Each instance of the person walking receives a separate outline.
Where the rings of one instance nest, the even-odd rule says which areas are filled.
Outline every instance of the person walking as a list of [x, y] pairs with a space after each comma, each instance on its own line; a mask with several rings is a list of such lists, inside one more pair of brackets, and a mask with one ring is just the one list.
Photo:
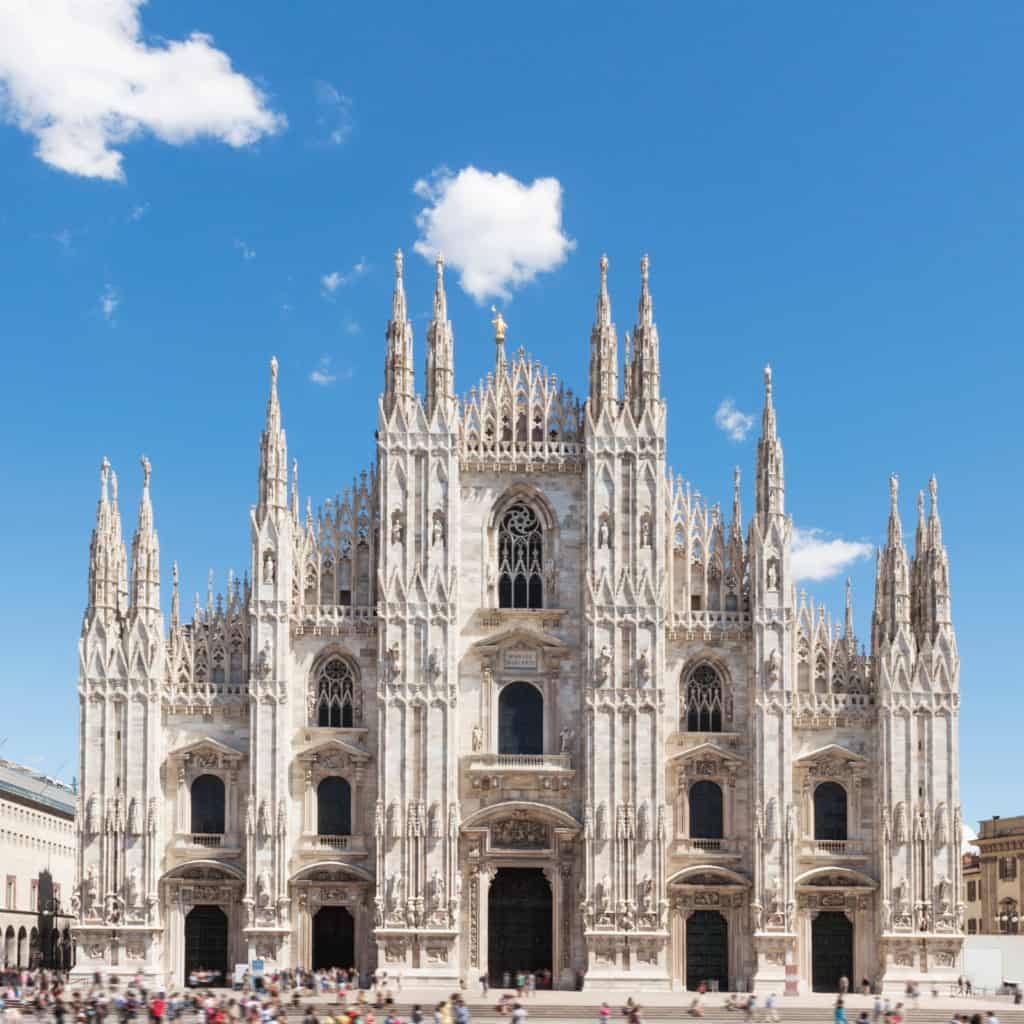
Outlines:
[[776, 1002], [777, 996], [773, 991], [766, 999], [765, 1004], [766, 1015], [765, 1013], [765, 1020], [771, 1024], [778, 1024], [779, 1020], [779, 1015]]
[[836, 1000], [834, 1011], [834, 1024], [847, 1024], [847, 1020], [844, 1001], [841, 995]]

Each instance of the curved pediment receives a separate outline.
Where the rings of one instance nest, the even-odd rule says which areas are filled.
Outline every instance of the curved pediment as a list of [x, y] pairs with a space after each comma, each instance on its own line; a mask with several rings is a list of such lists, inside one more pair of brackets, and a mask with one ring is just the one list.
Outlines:
[[558, 828], [570, 829], [577, 833], [581, 828], [580, 822], [566, 812], [548, 805], [530, 801], [503, 801], [477, 810], [468, 816], [462, 823], [463, 830], [483, 827], [501, 819], [518, 816], [533, 820], [540, 820]]
[[794, 759], [794, 765], [806, 765], [826, 761], [852, 762], [858, 765], [867, 765], [867, 759], [862, 755], [848, 748], [835, 743], [831, 743], [800, 756]]
[[167, 871], [161, 880], [180, 879], [201, 882], [214, 882], [243, 881], [244, 877], [242, 871], [229, 864], [219, 861], [206, 859], [188, 861]]
[[667, 881], [667, 885], [718, 886], [741, 886], [748, 889], [751, 883], [749, 879], [737, 872], [719, 865], [705, 864], [699, 864], [686, 867], [671, 876]]
[[831, 866], [820, 866], [805, 872], [796, 878], [795, 885], [800, 886], [829, 887], [864, 887], [875, 889], [880, 885], [877, 881], [862, 873], [851, 868]]
[[303, 867], [294, 873], [289, 882], [308, 881], [330, 883], [353, 881], [368, 882], [373, 880], [372, 876], [367, 870], [350, 863], [341, 863], [334, 861], [319, 861]]

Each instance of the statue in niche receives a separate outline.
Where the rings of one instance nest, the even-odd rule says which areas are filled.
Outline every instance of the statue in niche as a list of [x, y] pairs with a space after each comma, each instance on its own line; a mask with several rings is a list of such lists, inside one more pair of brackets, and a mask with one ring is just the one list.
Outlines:
[[133, 868], [130, 872], [126, 880], [126, 904], [129, 909], [134, 909], [140, 905], [140, 895], [137, 869]]
[[385, 681], [389, 683], [393, 682], [398, 676], [399, 669], [400, 649], [397, 640], [384, 652], [383, 665], [383, 673]]
[[431, 682], [436, 682], [442, 673], [441, 662], [438, 650], [435, 646], [431, 651], [428, 657], [427, 664], [427, 676]]
[[134, 796], [129, 802], [126, 833], [131, 836], [136, 836], [140, 834], [139, 822], [138, 803]]
[[606, 915], [610, 912], [611, 894], [611, 883], [609, 875], [605, 874], [598, 888], [597, 900], [598, 912], [602, 915]]
[[272, 584], [275, 579], [275, 562], [273, 553], [269, 548], [265, 552], [263, 562], [263, 582]]
[[440, 514], [436, 514], [433, 519], [432, 532], [432, 546], [444, 545], [444, 526]]
[[897, 845], [901, 845], [907, 843], [907, 832], [906, 811], [904, 803], [900, 801], [897, 805], [895, 813], [894, 836], [894, 840]]
[[608, 645], [603, 645], [597, 659], [596, 678], [596, 682], [598, 686], [602, 686], [608, 682], [610, 678], [611, 665], [612, 659]]
[[777, 648], [774, 648], [771, 653], [768, 659], [768, 677], [769, 681], [772, 685], [776, 685], [780, 682], [782, 665], [781, 662], [781, 657]]
[[650, 666], [647, 651], [643, 650], [639, 655], [636, 666], [637, 680], [639, 688], [644, 688], [647, 684], [650, 678]]
[[897, 912], [900, 917], [909, 917], [911, 907], [908, 892], [908, 884], [904, 877], [893, 890], [893, 894], [896, 904]]
[[105, 899], [105, 908], [104, 921], [108, 924], [119, 924], [123, 916], [124, 901], [120, 896], [115, 893], [108, 893]]
[[603, 516], [600, 521], [598, 533], [598, 548], [604, 548], [609, 547], [610, 534], [608, 520], [607, 516]]
[[767, 570], [767, 582], [768, 590], [773, 591], [778, 588], [778, 564], [775, 559], [771, 559], [768, 563]]
[[91, 865], [81, 884], [81, 903], [83, 918], [88, 918], [94, 913], [97, 894], [97, 884], [95, 867]]
[[435, 868], [430, 879], [428, 896], [431, 909], [436, 912], [440, 910], [444, 907], [446, 890], [444, 880], [438, 869]]
[[774, 876], [769, 884], [768, 894], [769, 900], [769, 911], [772, 919], [784, 920], [784, 909], [781, 885], [778, 876]]
[[947, 876], [943, 876], [938, 885], [938, 891], [939, 913], [944, 917], [952, 914], [952, 884]]
[[268, 838], [270, 834], [269, 820], [267, 808], [265, 800], [261, 800], [259, 806], [257, 832], [259, 838], [264, 839]]
[[270, 901], [269, 878], [266, 872], [261, 872], [257, 877], [256, 883], [255, 896], [256, 906], [262, 909], [268, 908]]
[[654, 884], [653, 880], [649, 874], [645, 874], [641, 881], [639, 889], [640, 891], [639, 897], [640, 909], [643, 914], [649, 914], [653, 912], [654, 908]]
[[567, 726], [563, 726], [559, 733], [559, 751], [562, 755], [567, 753], [573, 737], [573, 730]]
[[397, 510], [392, 513], [391, 526], [391, 544], [403, 544], [404, 532], [401, 513]]
[[404, 888], [404, 880], [401, 872], [399, 871], [389, 878], [388, 885], [388, 905], [390, 911], [396, 912], [400, 909], [403, 902]]
[[602, 802], [597, 808], [595, 826], [595, 839], [598, 841], [605, 841], [608, 835], [607, 816], [606, 804]]
[[650, 535], [651, 531], [650, 521], [648, 516], [644, 515], [641, 519], [640, 526], [640, 547], [649, 547], [651, 543], [651, 539]]
[[478, 753], [482, 750], [483, 742], [483, 735], [481, 726], [478, 723], [473, 726], [471, 739], [472, 747], [472, 752]]

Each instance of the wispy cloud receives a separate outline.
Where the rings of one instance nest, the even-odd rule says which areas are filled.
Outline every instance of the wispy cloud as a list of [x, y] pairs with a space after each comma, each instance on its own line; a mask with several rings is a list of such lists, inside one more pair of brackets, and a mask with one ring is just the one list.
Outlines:
[[119, 292], [114, 286], [108, 283], [101, 294], [100, 303], [101, 310], [104, 317], [108, 322], [112, 321], [121, 301]]
[[737, 409], [732, 398], [726, 398], [719, 405], [714, 416], [715, 425], [721, 430], [732, 440], [738, 442], [745, 440], [754, 422], [753, 417]]
[[355, 372], [350, 368], [339, 370], [333, 369], [333, 358], [327, 354], [321, 356], [317, 365], [311, 372], [309, 376], [310, 381], [321, 386], [328, 386], [339, 380], [350, 380]]
[[330, 145], [341, 145], [351, 136], [353, 125], [352, 100], [329, 82], [321, 80], [314, 83], [314, 94], [318, 107], [317, 124], [321, 132], [320, 142]]
[[197, 31], [184, 40], [168, 40], [152, 46], [144, 35], [139, 12], [144, 0], [108, 0], [85, 3], [75, 0], [34, 0], [28, 3], [0, 4], [0, 90], [4, 95], [4, 118], [37, 140], [36, 155], [48, 165], [85, 177], [123, 181], [123, 144], [148, 132], [167, 144], [181, 145], [205, 136], [241, 148], [284, 128], [287, 120], [269, 108], [266, 96], [248, 78], [232, 69], [230, 56], [215, 47], [211, 36]]
[[350, 317], [346, 317], [342, 325], [342, 330], [348, 335], [352, 336], [360, 334], [362, 330], [361, 325]]
[[250, 261], [256, 258], [256, 251], [252, 248], [244, 241], [240, 240], [236, 240], [234, 244], [235, 248], [239, 250], [242, 256], [245, 261]]
[[138, 222], [145, 216], [146, 216], [150, 209], [150, 204], [146, 203], [133, 206], [129, 214], [129, 220], [133, 222]]
[[364, 258], [352, 266], [351, 270], [346, 273], [339, 271], [333, 271], [322, 275], [320, 281], [322, 286], [323, 294], [327, 297], [333, 296], [340, 287], [351, 284], [368, 271], [368, 264]]
[[510, 298], [512, 291], [533, 281], [539, 273], [551, 271], [563, 264], [577, 243], [564, 233], [562, 221], [562, 186], [556, 178], [538, 178], [528, 185], [503, 172], [493, 173], [468, 166], [455, 173], [443, 167], [415, 183], [413, 192], [428, 203], [415, 218], [421, 235], [413, 248], [430, 261], [441, 251], [449, 264], [460, 273], [459, 285], [480, 304], [490, 297]]
[[791, 570], [795, 579], [818, 581], [827, 579], [838, 575], [855, 562], [870, 556], [874, 546], [866, 542], [845, 540], [828, 535], [823, 530], [816, 528], [805, 529], [794, 527], [791, 548]]

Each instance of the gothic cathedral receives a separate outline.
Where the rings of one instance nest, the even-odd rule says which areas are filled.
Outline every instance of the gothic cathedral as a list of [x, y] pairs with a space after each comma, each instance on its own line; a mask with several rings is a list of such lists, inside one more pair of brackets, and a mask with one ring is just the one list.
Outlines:
[[259, 958], [267, 967], [381, 967], [414, 983], [445, 987], [530, 969], [553, 988], [728, 989], [834, 991], [840, 976], [893, 988], [957, 978], [962, 938], [958, 777], [958, 659], [934, 478], [919, 499], [914, 557], [904, 547], [894, 475], [886, 544], [878, 552], [870, 652], [855, 639], [848, 591], [843, 625], [797, 591], [791, 568], [792, 518], [785, 513], [783, 459], [768, 369], [755, 472], [755, 511], [743, 526], [737, 473], [730, 517], [666, 468], [666, 409], [645, 256], [637, 320], [620, 356], [602, 261], [585, 401], [522, 351], [506, 355], [504, 318], [495, 317], [495, 370], [459, 400], [440, 256], [420, 397], [399, 252], [373, 465], [314, 514], [289, 466], [273, 359], [251, 532], [251, 571], [181, 617], [176, 566], [166, 634], [148, 460], [129, 562], [122, 538], [116, 477], [104, 460], [80, 645], [81, 754], [76, 936], [80, 974], [104, 967], [180, 986], [195, 972], [222, 972]]

